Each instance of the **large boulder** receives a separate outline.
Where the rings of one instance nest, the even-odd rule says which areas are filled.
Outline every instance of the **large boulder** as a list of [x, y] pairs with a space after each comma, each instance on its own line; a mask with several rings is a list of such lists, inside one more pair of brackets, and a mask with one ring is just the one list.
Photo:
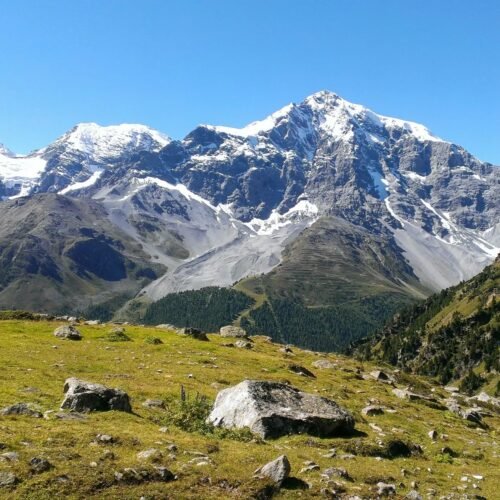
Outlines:
[[351, 432], [354, 427], [354, 418], [350, 413], [331, 400], [302, 392], [294, 387], [279, 382], [246, 380], [235, 386], [221, 391], [218, 395], [208, 421], [216, 426], [231, 428], [247, 428], [264, 438], [273, 438], [289, 434], [306, 433], [316, 436], [325, 437]]
[[82, 336], [80, 332], [72, 325], [63, 325], [54, 330], [54, 335], [56, 337], [69, 340], [81, 340]]
[[60, 409], [67, 409], [78, 412], [101, 411], [107, 411], [114, 410], [128, 412], [132, 411], [130, 403], [129, 396], [123, 391], [119, 389], [112, 389], [100, 384], [91, 383], [74, 378], [70, 378], [65, 381], [64, 389], [65, 397]]
[[246, 332], [243, 328], [236, 326], [232, 325], [228, 325], [220, 328], [220, 336], [223, 337], [244, 338], [248, 337]]

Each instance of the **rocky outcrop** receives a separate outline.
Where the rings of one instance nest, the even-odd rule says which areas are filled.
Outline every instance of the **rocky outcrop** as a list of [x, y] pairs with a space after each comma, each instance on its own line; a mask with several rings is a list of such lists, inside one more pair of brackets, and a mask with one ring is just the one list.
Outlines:
[[216, 426], [231, 428], [247, 428], [264, 438], [273, 438], [289, 434], [304, 433], [324, 437], [351, 432], [354, 428], [354, 419], [350, 413], [331, 400], [302, 392], [296, 388], [277, 382], [246, 380], [237, 385], [219, 392], [208, 421]]
[[77, 412], [106, 411], [114, 410], [118, 411], [131, 412], [132, 410], [129, 397], [125, 392], [119, 389], [112, 389], [100, 384], [91, 383], [74, 378], [70, 378], [66, 380], [64, 387], [65, 398], [61, 405], [61, 409], [66, 409]]

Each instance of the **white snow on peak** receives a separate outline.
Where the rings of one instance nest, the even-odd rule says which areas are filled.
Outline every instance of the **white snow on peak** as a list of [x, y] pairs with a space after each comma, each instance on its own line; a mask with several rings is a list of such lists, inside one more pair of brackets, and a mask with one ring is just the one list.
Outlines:
[[[313, 111], [323, 117], [323, 121], [325, 130], [329, 131], [336, 137], [345, 138], [344, 134], [351, 135], [351, 128], [348, 123], [350, 117], [361, 123], [369, 121], [378, 128], [384, 128], [388, 130], [395, 129], [399, 129], [412, 135], [421, 141], [446, 142], [434, 135], [424, 125], [409, 121], [380, 115], [361, 105], [349, 102], [332, 92], [326, 91], [322, 91], [305, 98], [304, 103], [310, 107]], [[368, 137], [374, 142], [380, 143], [382, 138], [369, 132]]]
[[64, 144], [71, 149], [81, 152], [90, 156], [97, 160], [101, 158], [112, 158], [121, 155], [124, 151], [141, 148], [152, 151], [157, 151], [170, 142], [170, 138], [153, 129], [143, 125], [137, 124], [126, 124], [107, 126], [101, 126], [95, 123], [80, 123], [56, 141], [53, 145]]
[[295, 105], [293, 104], [289, 104], [262, 120], [253, 122], [242, 128], [235, 128], [223, 126], [216, 126], [204, 125], [208, 128], [215, 131], [228, 134], [247, 138], [250, 137], [254, 137], [258, 135], [262, 132], [266, 132], [274, 128], [279, 120], [288, 114]]

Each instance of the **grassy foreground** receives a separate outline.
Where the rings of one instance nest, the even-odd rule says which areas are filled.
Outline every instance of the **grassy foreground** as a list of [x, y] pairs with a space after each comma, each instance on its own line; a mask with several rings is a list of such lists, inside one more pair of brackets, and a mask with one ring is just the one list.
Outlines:
[[[348, 494], [374, 499], [377, 481], [394, 483], [401, 498], [417, 483], [421, 496], [451, 494], [497, 498], [500, 481], [500, 464], [497, 438], [500, 422], [498, 415], [484, 418], [487, 428], [477, 428], [450, 412], [395, 398], [388, 384], [361, 378], [376, 366], [336, 355], [321, 355], [296, 349], [290, 354], [280, 353], [280, 346], [260, 337], [254, 338], [254, 348], [250, 350], [227, 347], [228, 340], [213, 334], [204, 342], [154, 328], [124, 327], [131, 341], [113, 342], [106, 338], [111, 326], [78, 326], [85, 339], [79, 342], [56, 339], [52, 334], [59, 322], [0, 321], [0, 408], [19, 402], [34, 403], [41, 411], [58, 410], [63, 397], [63, 381], [71, 376], [125, 390], [131, 397], [134, 414], [115, 412], [90, 414], [83, 420], [60, 420], [52, 413], [43, 419], [21, 416], [0, 416], [0, 453], [18, 452], [18, 461], [0, 460], [0, 472], [11, 471], [21, 480], [16, 486], [0, 489], [0, 498], [176, 498], [249, 498], [263, 486], [252, 478], [255, 468], [285, 453], [292, 464], [292, 476], [299, 479], [276, 494], [276, 498], [324, 498], [327, 481], [320, 475], [329, 467], [344, 467], [352, 479], [333, 478]], [[250, 439], [247, 433], [220, 434], [197, 424], [198, 413], [187, 417], [192, 422], [172, 419], [168, 410], [144, 408], [142, 404], [147, 399], [165, 399], [173, 412], [177, 408], [182, 385], [191, 401], [198, 393], [213, 401], [218, 391], [246, 378], [287, 381], [300, 389], [334, 399], [355, 414], [358, 436], [350, 438], [320, 439], [302, 435], [263, 442]], [[149, 482], [137, 485], [121, 485], [114, 480], [114, 473], [128, 467], [143, 467], [137, 453], [154, 447], [163, 453], [157, 465], [165, 465], [178, 479], [169, 483]], [[416, 456], [390, 459], [373, 456], [372, 450], [390, 439], [399, 439], [422, 446], [423, 454]], [[412, 385], [415, 391], [445, 396], [443, 388], [428, 379], [396, 374], [398, 387]], [[54, 467], [45, 473], [32, 474], [28, 462], [35, 457], [47, 458]], [[371, 401], [395, 411], [372, 417], [362, 416], [361, 411]], [[314, 371], [316, 378], [305, 378], [287, 369], [292, 362]], [[317, 359], [327, 359], [337, 364], [336, 368], [320, 369], [311, 366]], [[110, 434], [116, 443], [95, 444], [96, 434]], [[320, 469], [301, 472], [306, 461], [313, 461]], [[160, 337], [164, 344], [155, 345], [145, 342], [150, 337]], [[436, 430], [440, 437], [433, 442], [428, 435], [429, 430]], [[337, 448], [336, 456], [328, 458], [330, 448]]]

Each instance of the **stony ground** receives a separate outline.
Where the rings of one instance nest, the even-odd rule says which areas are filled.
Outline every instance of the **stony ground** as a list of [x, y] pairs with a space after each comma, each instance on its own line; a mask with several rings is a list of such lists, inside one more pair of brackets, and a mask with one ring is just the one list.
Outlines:
[[[435, 399], [410, 401], [397, 398], [390, 383], [377, 381], [368, 374], [379, 367], [334, 355], [322, 355], [293, 348], [291, 354], [262, 337], [254, 338], [252, 350], [226, 346], [231, 340], [210, 334], [208, 343], [159, 329], [125, 326], [130, 341], [108, 336], [111, 326], [78, 326], [84, 337], [80, 342], [58, 339], [52, 335], [59, 322], [0, 321], [0, 409], [21, 402], [33, 404], [45, 417], [0, 416], [0, 483], [17, 482], [0, 486], [0, 498], [178, 498], [250, 498], [267, 485], [252, 477], [255, 469], [283, 454], [290, 459], [292, 480], [287, 481], [274, 498], [329, 498], [335, 490], [340, 495], [376, 499], [379, 481], [396, 485], [396, 497], [402, 498], [414, 488], [425, 498], [499, 498], [500, 465], [497, 435], [500, 425], [498, 413], [488, 407], [480, 427], [443, 408], [442, 402], [450, 394], [432, 381], [382, 369], [395, 378], [395, 385]], [[245, 432], [226, 433], [213, 430], [202, 422], [218, 391], [247, 379], [287, 381], [301, 390], [332, 398], [355, 415], [357, 432], [355, 436], [324, 439], [300, 435], [262, 442]], [[130, 395], [134, 413], [112, 412], [73, 416], [60, 412], [64, 380], [71, 376], [123, 389]], [[165, 482], [156, 477], [130, 478], [124, 469], [159, 471], [153, 465], [166, 467], [177, 479]], [[390, 443], [403, 441], [415, 452], [407, 457], [391, 450]], [[383, 415], [366, 416], [361, 412], [369, 403], [384, 407]], [[309, 369], [316, 378], [304, 376], [290, 370], [291, 363]], [[164, 400], [167, 409], [142, 406], [146, 400]], [[163, 344], [151, 345], [151, 337], [161, 338]], [[317, 360], [331, 361], [319, 369]], [[428, 433], [434, 430], [437, 438], [432, 439]]]

